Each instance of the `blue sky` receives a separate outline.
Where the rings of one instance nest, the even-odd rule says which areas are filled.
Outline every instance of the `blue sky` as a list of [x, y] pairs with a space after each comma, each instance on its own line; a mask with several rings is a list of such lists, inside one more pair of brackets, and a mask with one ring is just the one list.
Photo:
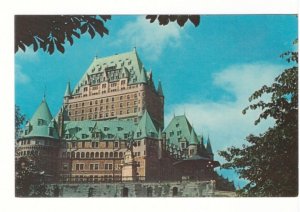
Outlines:
[[[190, 22], [181, 28], [175, 24], [160, 26], [156, 23], [151, 24], [145, 20], [143, 16], [114, 16], [106, 25], [111, 33], [103, 38], [97, 36], [92, 40], [88, 34], [76, 40], [73, 46], [66, 46], [66, 52], [62, 54], [58, 52], [52, 55], [39, 51], [35, 54], [30, 48], [24, 53], [20, 51], [15, 55], [15, 102], [27, 116], [30, 118], [41, 101], [46, 87], [46, 97], [53, 115], [57, 113], [62, 101], [67, 82], [70, 81], [73, 88], [92, 61], [95, 56], [101, 57], [132, 50], [135, 45], [139, 55], [147, 70], [152, 69], [156, 85], [159, 78], [162, 82], [165, 98], [165, 115], [167, 124], [174, 114], [178, 115], [185, 113], [195, 128], [197, 133], [210, 136], [216, 159], [223, 162], [216, 152], [232, 145], [241, 146], [247, 134], [263, 132], [273, 121], [267, 121], [257, 126], [252, 125], [259, 112], [251, 112], [244, 117], [241, 113], [242, 109], [249, 104], [247, 99], [251, 93], [265, 84], [269, 84], [288, 64], [278, 56], [285, 51], [293, 49], [292, 42], [297, 36], [297, 17], [290, 15], [203, 15], [201, 19], [200, 27], [195, 28]], [[238, 183], [236, 175], [222, 170], [223, 174]]]

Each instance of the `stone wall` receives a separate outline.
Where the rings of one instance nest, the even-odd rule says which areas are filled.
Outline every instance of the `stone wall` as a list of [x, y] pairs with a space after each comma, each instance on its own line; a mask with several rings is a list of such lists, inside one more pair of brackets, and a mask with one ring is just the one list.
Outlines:
[[214, 196], [215, 188], [215, 181], [201, 181], [189, 182], [174, 182], [152, 183], [140, 182], [142, 183], [136, 183], [128, 182], [120, 183], [82, 184], [52, 184], [48, 186], [49, 196], [56, 197], [209, 197]]

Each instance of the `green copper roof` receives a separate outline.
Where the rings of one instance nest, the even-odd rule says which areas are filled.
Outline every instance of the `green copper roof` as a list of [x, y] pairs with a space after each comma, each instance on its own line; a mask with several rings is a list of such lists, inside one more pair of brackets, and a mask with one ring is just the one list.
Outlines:
[[192, 127], [191, 133], [191, 137], [189, 141], [190, 141], [189, 144], [192, 145], [196, 145], [198, 143], [197, 138], [197, 136], [193, 128]]
[[160, 96], [163, 96], [163, 92], [161, 82], [159, 79], [157, 91]]
[[38, 108], [29, 122], [26, 126], [23, 136], [24, 137], [47, 137], [58, 138], [57, 129], [56, 131], [54, 119], [53, 121], [52, 116], [47, 103], [45, 99], [44, 98]]
[[137, 127], [132, 120], [120, 120], [114, 119], [116, 120], [92, 121], [94, 120], [74, 121], [69, 121], [65, 122], [64, 133], [65, 135], [65, 139], [70, 140], [91, 140], [98, 132], [97, 138], [107, 140], [114, 140], [119, 139], [126, 140], [129, 136]]
[[71, 92], [70, 83], [69, 81], [67, 84], [66, 90], [64, 96], [65, 97], [71, 96]]
[[158, 137], [158, 133], [150, 116], [146, 109], [140, 121], [139, 122], [137, 127], [134, 133], [134, 137], [135, 139], [147, 137], [153, 137], [157, 138]]
[[142, 62], [140, 60], [135, 48], [134, 47], [133, 51], [128, 52], [106, 57], [99, 58], [95, 58], [92, 63], [87, 70], [73, 90], [73, 94], [79, 93], [80, 87], [90, 83], [93, 84], [98, 84], [104, 81], [110, 81], [108, 82], [117, 81], [123, 78], [128, 78], [128, 83], [131, 84], [147, 82], [147, 76], [145, 73]]
[[170, 144], [174, 144], [178, 146], [179, 146], [180, 139], [186, 139], [190, 144], [191, 140], [191, 133], [192, 127], [185, 115], [180, 115], [182, 116], [174, 116], [170, 123], [169, 124], [164, 131], [166, 133], [166, 137], [169, 141]]

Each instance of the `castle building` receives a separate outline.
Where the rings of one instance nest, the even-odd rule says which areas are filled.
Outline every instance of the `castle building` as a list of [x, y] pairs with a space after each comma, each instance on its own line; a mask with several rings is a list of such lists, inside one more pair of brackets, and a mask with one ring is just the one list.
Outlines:
[[198, 136], [185, 115], [179, 116], [174, 116], [168, 125], [164, 128], [164, 96], [161, 81], [156, 88], [152, 79], [152, 72], [145, 69], [135, 49], [133, 51], [102, 58], [95, 58], [73, 90], [68, 82], [62, 106], [57, 116], [53, 117], [44, 98], [31, 119], [27, 123], [22, 134], [16, 141], [16, 158], [28, 157], [33, 158], [35, 162], [53, 181], [70, 182], [104, 182], [127, 181], [155, 181], [188, 179], [207, 180], [211, 179], [213, 169], [220, 164], [214, 158], [209, 137], [206, 142], [203, 136]]

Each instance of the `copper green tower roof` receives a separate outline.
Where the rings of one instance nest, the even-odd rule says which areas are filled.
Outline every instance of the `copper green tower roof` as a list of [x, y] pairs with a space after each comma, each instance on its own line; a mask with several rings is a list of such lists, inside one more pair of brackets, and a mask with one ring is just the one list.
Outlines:
[[26, 125], [26, 127], [25, 131], [23, 135], [25, 137], [47, 137], [58, 138], [57, 130], [55, 124], [55, 122], [52, 116], [45, 98], [43, 98], [43, 100], [30, 120]]

